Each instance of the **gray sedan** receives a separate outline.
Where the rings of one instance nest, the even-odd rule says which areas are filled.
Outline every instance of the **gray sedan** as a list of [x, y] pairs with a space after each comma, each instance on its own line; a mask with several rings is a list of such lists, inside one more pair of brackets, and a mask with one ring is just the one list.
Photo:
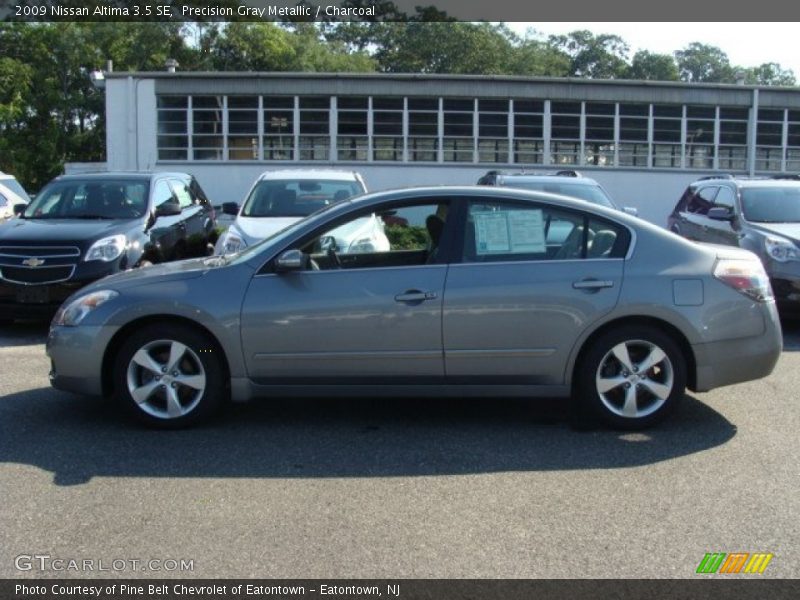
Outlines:
[[[345, 395], [417, 396], [421, 395], [569, 397], [613, 427], [638, 428], [654, 424], [675, 409], [687, 387], [698, 392], [770, 374], [781, 352], [782, 338], [771, 288], [758, 257], [741, 249], [698, 245], [623, 213], [566, 197], [506, 188], [438, 187], [375, 193], [334, 204], [237, 254], [147, 267], [108, 277], [81, 290], [65, 302], [52, 322], [46, 349], [52, 361], [51, 383], [58, 389], [117, 398], [125, 409], [152, 426], [179, 427], [212, 415], [226, 400], [245, 401], [258, 396]], [[332, 240], [331, 231], [376, 214], [390, 247], [354, 246], [343, 253]]]

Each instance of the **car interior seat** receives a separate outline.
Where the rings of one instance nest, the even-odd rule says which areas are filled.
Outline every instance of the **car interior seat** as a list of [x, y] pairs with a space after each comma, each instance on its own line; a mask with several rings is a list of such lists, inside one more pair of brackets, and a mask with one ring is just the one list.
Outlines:
[[602, 230], [597, 232], [592, 240], [587, 253], [587, 257], [592, 258], [599, 258], [608, 256], [610, 253], [617, 239], [617, 235], [614, 231], [608, 230]]
[[431, 214], [426, 218], [425, 225], [430, 238], [430, 246], [427, 257], [426, 262], [431, 263], [435, 261], [445, 224], [444, 220], [436, 214]]

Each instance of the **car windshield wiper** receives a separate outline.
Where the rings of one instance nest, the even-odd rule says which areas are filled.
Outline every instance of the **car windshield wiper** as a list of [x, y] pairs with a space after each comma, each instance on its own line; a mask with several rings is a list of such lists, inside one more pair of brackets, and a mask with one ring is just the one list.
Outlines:
[[81, 219], [112, 219], [116, 217], [92, 214], [80, 214], [78, 215], [70, 215], [64, 218]]

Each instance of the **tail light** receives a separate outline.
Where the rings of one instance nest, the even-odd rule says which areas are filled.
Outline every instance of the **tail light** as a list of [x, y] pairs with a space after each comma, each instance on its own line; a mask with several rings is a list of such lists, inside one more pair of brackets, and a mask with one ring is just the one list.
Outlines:
[[761, 302], [766, 302], [773, 299], [773, 294], [768, 277], [761, 263], [755, 260], [727, 259], [719, 259], [716, 264], [713, 273], [714, 277], [751, 299]]

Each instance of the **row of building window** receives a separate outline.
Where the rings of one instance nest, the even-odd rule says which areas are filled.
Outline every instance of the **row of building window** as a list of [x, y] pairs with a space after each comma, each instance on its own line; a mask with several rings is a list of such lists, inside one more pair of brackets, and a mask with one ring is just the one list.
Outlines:
[[[750, 109], [736, 107], [513, 99], [292, 96], [178, 96], [158, 95], [158, 156], [161, 161], [381, 161], [637, 167], [747, 170]], [[761, 171], [800, 171], [800, 110], [759, 109], [755, 126], [755, 169]]]

